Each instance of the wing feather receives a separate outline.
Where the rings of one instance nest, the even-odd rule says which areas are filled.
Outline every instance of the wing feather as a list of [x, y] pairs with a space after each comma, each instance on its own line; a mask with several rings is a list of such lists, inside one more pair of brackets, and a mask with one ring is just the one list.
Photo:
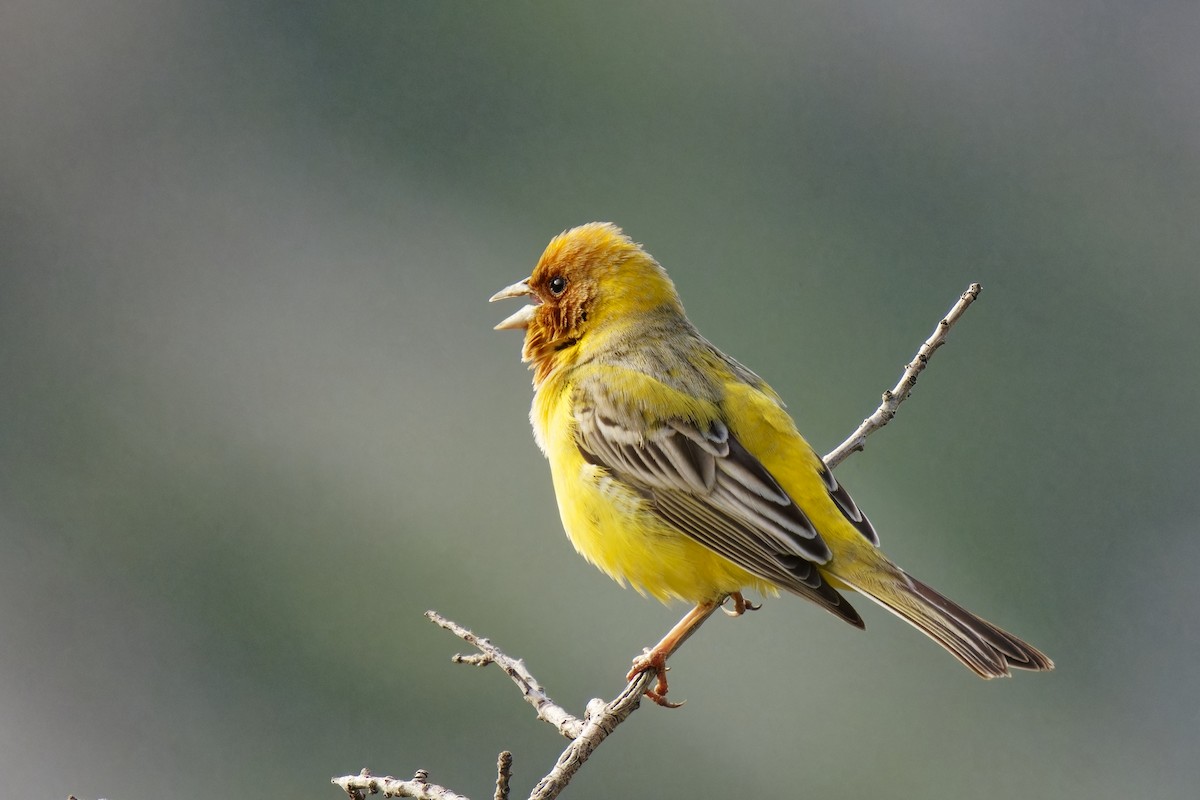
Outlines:
[[855, 610], [825, 581], [816, 566], [827, 562], [833, 555], [807, 516], [774, 478], [719, 420], [704, 424], [676, 418], [655, 426], [643, 423], [640, 415], [622, 414], [602, 390], [578, 391], [575, 408], [577, 445], [588, 462], [605, 468], [612, 476], [647, 497], [657, 515], [676, 529], [755, 575], [812, 600], [855, 625], [863, 625]]
[[831, 497], [847, 519], [867, 540], [877, 547], [880, 545], [879, 537], [870, 521], [863, 513], [845, 489], [841, 486], [827, 466], [822, 465], [821, 476]]

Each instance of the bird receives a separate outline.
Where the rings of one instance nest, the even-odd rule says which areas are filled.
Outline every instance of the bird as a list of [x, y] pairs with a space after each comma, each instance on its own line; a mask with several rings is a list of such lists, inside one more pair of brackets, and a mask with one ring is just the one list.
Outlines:
[[530, 276], [497, 292], [489, 301], [523, 297], [528, 303], [494, 327], [525, 332], [521, 356], [533, 372], [534, 393], [530, 415], [535, 441], [548, 461], [562, 524], [576, 551], [619, 583], [663, 601], [682, 600], [693, 608], [659, 643], [635, 659], [627, 679], [654, 670], [658, 681], [644, 693], [662, 706], [678, 706], [667, 698], [666, 659], [714, 610], [732, 601], [732, 616], [758, 607], [742, 594], [749, 589], [766, 598], [784, 591], [803, 597], [859, 629], [866, 625], [846, 595], [861, 593], [921, 631], [982, 678], [1009, 676], [1012, 669], [1050, 671], [1054, 663], [1038, 649], [970, 612], [898, 567], [883, 553], [875, 527], [799, 431], [780, 397], [763, 379], [705, 339], [688, 319], [672, 280], [657, 260], [613, 223], [593, 222], [564, 231], [549, 242]]

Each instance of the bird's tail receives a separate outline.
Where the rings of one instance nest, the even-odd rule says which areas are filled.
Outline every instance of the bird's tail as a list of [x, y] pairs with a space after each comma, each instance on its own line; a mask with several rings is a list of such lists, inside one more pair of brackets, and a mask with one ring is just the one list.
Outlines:
[[973, 614], [927, 585], [911, 577], [894, 566], [886, 576], [880, 575], [861, 582], [838, 576], [841, 580], [886, 608], [930, 637], [977, 674], [986, 679], [1010, 675], [1010, 668], [1039, 671], [1053, 669], [1053, 662], [1036, 648]]

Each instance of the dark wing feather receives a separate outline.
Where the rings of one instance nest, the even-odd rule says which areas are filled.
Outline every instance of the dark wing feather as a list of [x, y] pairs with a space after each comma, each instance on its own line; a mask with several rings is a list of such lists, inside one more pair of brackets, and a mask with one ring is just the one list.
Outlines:
[[821, 476], [831, 497], [849, 522], [869, 541], [877, 547], [881, 544], [879, 538], [873, 526], [854, 501], [833, 475], [827, 466], [822, 465]]
[[639, 430], [618, 420], [619, 411], [603, 412], [585, 397], [575, 398], [576, 442], [587, 462], [603, 467], [615, 478], [648, 497], [656, 514], [681, 532], [757, 576], [810, 599], [860, 628], [862, 620], [846, 600], [824, 580], [816, 565], [826, 563], [833, 555], [809, 519], [764, 467], [719, 420], [703, 427], [690, 421], [676, 419], [662, 425]]

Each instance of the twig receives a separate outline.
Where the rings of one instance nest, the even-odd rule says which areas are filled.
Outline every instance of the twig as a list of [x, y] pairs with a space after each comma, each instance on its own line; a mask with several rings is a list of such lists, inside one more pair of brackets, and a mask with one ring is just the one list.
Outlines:
[[525, 700], [536, 709], [538, 718], [557, 728], [562, 735], [569, 739], [576, 739], [582, 731], [585, 723], [552, 701], [521, 660], [512, 658], [498, 649], [487, 639], [478, 636], [468, 629], [431, 610], [425, 612], [425, 616], [439, 626], [462, 639], [479, 650], [481, 655], [456, 655], [452, 660], [456, 663], [464, 663], [480, 666], [494, 663], [502, 669], [520, 689]]
[[503, 751], [498, 756], [496, 790], [494, 796], [494, 800], [509, 800], [509, 794], [511, 775], [512, 753], [508, 751]]
[[574, 775], [606, 737], [637, 708], [651, 681], [656, 678], [656, 673], [651, 669], [638, 674], [614, 700], [608, 703], [595, 698], [588, 705], [584, 730], [560, 756], [554, 767], [537, 785], [528, 800], [552, 800], [564, 789]]
[[982, 288], [979, 283], [972, 283], [937, 326], [929, 338], [922, 344], [913, 360], [907, 364], [899, 382], [891, 389], [883, 393], [881, 404], [850, 436], [824, 457], [824, 461], [832, 470], [852, 453], [863, 450], [868, 436], [888, 423], [895, 415], [898, 407], [909, 395], [920, 373], [925, 369], [932, 354], [945, 342], [948, 332], [978, 296]]
[[[526, 701], [536, 709], [538, 718], [552, 725], [572, 743], [563, 751], [552, 770], [542, 778], [529, 796], [530, 800], [553, 800], [606, 737], [638, 707], [649, 685], [656, 677], [655, 670], [646, 670], [636, 675], [619, 695], [610, 702], [594, 699], [588, 703], [584, 718], [580, 720], [552, 701], [521, 660], [508, 656], [486, 639], [431, 610], [425, 616], [479, 650], [478, 654], [453, 656], [454, 662], [483, 666], [495, 662], [518, 687]], [[923, 343], [895, 386], [884, 393], [882, 403], [849, 437], [823, 458], [832, 470], [852, 453], [863, 450], [867, 437], [885, 425], [894, 417], [899, 406], [908, 396], [932, 354], [943, 344], [949, 331], [982, 290], [978, 283], [972, 283], [937, 326], [933, 334]], [[383, 793], [385, 797], [407, 797], [419, 800], [468, 800], [446, 788], [428, 782], [428, 774], [422, 769], [409, 782], [391, 778], [374, 778], [365, 768], [359, 775], [332, 779], [353, 800], [364, 800], [366, 794]], [[498, 760], [495, 800], [508, 800], [511, 774], [511, 754], [503, 751]]]
[[424, 770], [418, 770], [413, 779], [405, 781], [389, 776], [381, 778], [374, 777], [368, 769], [363, 769], [358, 776], [348, 776], [332, 779], [332, 783], [341, 787], [352, 800], [364, 800], [367, 795], [380, 793], [385, 797], [405, 797], [420, 800], [469, 800], [467, 798], [439, 785], [428, 783], [428, 773]]
[[[538, 710], [538, 717], [558, 728], [560, 732], [578, 725], [578, 731], [571, 738], [572, 742], [560, 756], [554, 768], [538, 782], [529, 800], [550, 800], [557, 796], [606, 737], [637, 708], [649, 685], [657, 676], [653, 670], [644, 671], [635, 676], [615, 699], [607, 703], [600, 699], [593, 699], [588, 703], [584, 719], [580, 721], [553, 703], [521, 662], [505, 654], [489, 641], [433, 611], [426, 611], [426, 617], [480, 650], [481, 656], [453, 656], [454, 662], [482, 665], [494, 662], [505, 671], [521, 690], [526, 700]], [[681, 639], [666, 655], [670, 656], [685, 639]]]

